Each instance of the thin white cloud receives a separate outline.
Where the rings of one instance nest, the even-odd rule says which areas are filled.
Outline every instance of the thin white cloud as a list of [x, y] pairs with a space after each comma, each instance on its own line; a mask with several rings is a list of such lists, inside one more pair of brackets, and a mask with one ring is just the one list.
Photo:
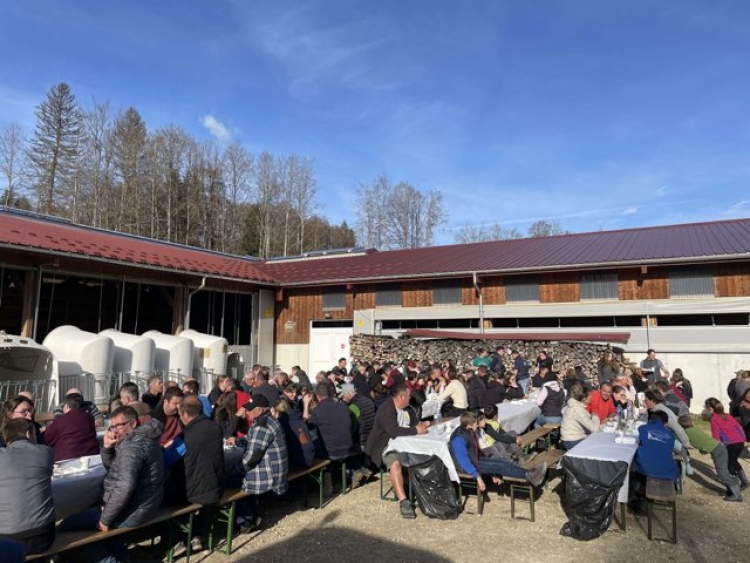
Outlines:
[[656, 190], [656, 194], [659, 195], [665, 195], [667, 192], [667, 186], [661, 186]]
[[208, 114], [202, 117], [202, 124], [217, 141], [224, 144], [231, 142], [232, 138], [232, 133], [228, 127], [213, 115]]
[[622, 215], [632, 215], [637, 213], [638, 211], [638, 207], [628, 207], [622, 211]]

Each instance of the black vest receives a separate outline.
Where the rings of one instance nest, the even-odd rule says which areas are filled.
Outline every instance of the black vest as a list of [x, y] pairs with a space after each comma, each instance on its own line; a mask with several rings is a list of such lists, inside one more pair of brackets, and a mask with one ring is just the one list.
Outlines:
[[565, 393], [563, 389], [561, 389], [554, 391], [551, 387], [547, 386], [547, 396], [541, 408], [543, 416], [553, 416], [557, 417], [562, 416], [562, 409], [564, 405], [565, 397]]

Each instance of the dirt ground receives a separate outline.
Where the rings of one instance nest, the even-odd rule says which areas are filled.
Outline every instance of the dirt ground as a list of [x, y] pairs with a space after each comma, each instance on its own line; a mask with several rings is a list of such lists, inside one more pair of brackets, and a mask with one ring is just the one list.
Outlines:
[[[686, 480], [683, 495], [678, 496], [678, 544], [646, 540], [646, 518], [628, 511], [626, 532], [615, 531], [616, 524], [601, 538], [586, 543], [561, 536], [558, 532], [566, 521], [561, 502], [562, 485], [559, 479], [553, 480], [549, 489], [543, 490], [536, 506], [536, 522], [510, 518], [510, 499], [493, 492], [481, 518], [476, 513], [476, 497], [468, 497], [465, 511], [454, 521], [431, 520], [418, 512], [417, 520], [405, 520], [400, 517], [396, 503], [379, 500], [379, 482], [374, 479], [368, 484], [343, 496], [337, 495], [322, 509], [306, 509], [296, 500], [270, 500], [264, 504], [263, 529], [236, 537], [233, 555], [199, 553], [190, 558], [193, 563], [248, 562], [287, 563], [291, 560], [332, 563], [347, 562], [377, 563], [418, 562], [480, 562], [500, 559], [503, 563], [558, 562], [654, 562], [705, 563], [717, 561], [724, 563], [747, 563], [750, 559], [750, 488], [747, 503], [723, 502], [710, 457], [697, 454], [694, 458], [695, 475]], [[161, 560], [158, 547], [153, 549], [135, 548], [133, 561], [152, 563]], [[671, 523], [669, 513], [659, 512], [656, 537], [665, 537]], [[528, 517], [528, 503], [521, 503], [518, 516]], [[748, 458], [743, 463], [750, 474]]]

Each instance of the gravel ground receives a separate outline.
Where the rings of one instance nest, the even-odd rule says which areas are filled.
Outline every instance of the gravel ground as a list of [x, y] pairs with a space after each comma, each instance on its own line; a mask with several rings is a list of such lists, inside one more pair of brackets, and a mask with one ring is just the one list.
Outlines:
[[[709, 456], [695, 455], [694, 460], [695, 475], [686, 480], [683, 495], [678, 496], [678, 545], [656, 540], [650, 543], [646, 537], [646, 518], [628, 511], [627, 532], [610, 531], [596, 541], [582, 542], [560, 536], [559, 532], [566, 520], [561, 503], [561, 481], [555, 478], [536, 503], [536, 522], [510, 519], [510, 498], [493, 492], [482, 517], [476, 516], [476, 498], [470, 495], [464, 512], [454, 521], [431, 520], [419, 513], [417, 520], [404, 520], [399, 516], [397, 503], [379, 501], [379, 486], [376, 480], [344, 496], [335, 496], [324, 509], [303, 509], [300, 502], [272, 499], [265, 504], [262, 530], [237, 537], [232, 555], [200, 553], [190, 558], [194, 563], [245, 562], [287, 562], [298, 558], [306, 563], [322, 562], [331, 563], [358, 561], [363, 563], [400, 562], [479, 562], [498, 557], [505, 563], [603, 561], [706, 563], [712, 561], [745, 563], [750, 560], [750, 488], [747, 503], [723, 502]], [[655, 536], [664, 538], [671, 527], [670, 514], [659, 512]], [[155, 551], [137, 548], [132, 560], [153, 563], [160, 560]], [[517, 516], [528, 516], [528, 503], [521, 503]]]

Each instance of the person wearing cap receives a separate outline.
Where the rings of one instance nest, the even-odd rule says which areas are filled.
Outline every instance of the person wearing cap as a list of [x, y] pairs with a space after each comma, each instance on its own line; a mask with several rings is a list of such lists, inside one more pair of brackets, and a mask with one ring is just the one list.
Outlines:
[[656, 358], [656, 351], [650, 348], [647, 352], [647, 357], [639, 363], [643, 374], [647, 378], [649, 385], [651, 385], [662, 378], [662, 372], [666, 378], [670, 378], [670, 373], [661, 360]]
[[337, 401], [332, 398], [328, 386], [319, 385], [314, 392], [318, 400], [318, 405], [311, 413], [309, 406], [313, 395], [308, 395], [303, 398], [303, 416], [310, 428], [317, 428], [321, 439], [328, 455], [329, 459], [334, 460], [344, 459], [351, 453], [353, 444], [351, 418], [349, 409], [346, 404]]
[[257, 502], [257, 495], [272, 491], [279, 495], [284, 494], [288, 487], [287, 475], [289, 466], [287, 445], [282, 427], [274, 417], [269, 415], [269, 404], [264, 394], [253, 397], [252, 410], [248, 413], [254, 422], [247, 435], [247, 445], [243, 459], [243, 466], [246, 472], [242, 482], [242, 490], [250, 496], [242, 506], [238, 505], [238, 510], [241, 514], [238, 523], [243, 530], [255, 527], [259, 524], [260, 518]]

